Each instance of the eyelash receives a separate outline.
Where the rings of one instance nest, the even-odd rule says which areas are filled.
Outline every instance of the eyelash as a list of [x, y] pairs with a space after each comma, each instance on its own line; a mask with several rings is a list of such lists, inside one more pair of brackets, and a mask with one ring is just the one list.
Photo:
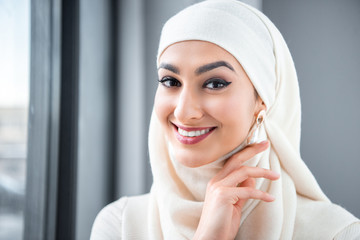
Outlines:
[[213, 78], [208, 80], [203, 84], [203, 88], [204, 88], [209, 84], [215, 85], [214, 84], [218, 85], [222, 85], [220, 88], [219, 86], [215, 88], [213, 87], [211, 88], [207, 87], [208, 89], [215, 90], [219, 90], [225, 88], [232, 83], [219, 78]]
[[[159, 83], [160, 83], [165, 87], [169, 88], [176, 87], [180, 87], [181, 85], [181, 83], [176, 79], [172, 77], [165, 77], [163, 78], [159, 80], [158, 79]], [[175, 82], [175, 85], [169, 85], [170, 82], [174, 84]]]
[[[206, 80], [202, 86], [203, 88], [207, 88], [211, 90], [220, 90], [225, 88], [232, 83], [219, 78], [211, 78], [213, 79]], [[165, 87], [169, 88], [176, 87], [180, 87], [181, 85], [181, 83], [176, 79], [172, 77], [165, 77], [157, 81], [160, 83]], [[213, 86], [211, 87], [205, 87], [210, 84], [212, 84]], [[216, 85], [218, 86], [216, 87], [214, 87], [214, 83]], [[219, 84], [220, 85], [222, 86], [219, 87]]]

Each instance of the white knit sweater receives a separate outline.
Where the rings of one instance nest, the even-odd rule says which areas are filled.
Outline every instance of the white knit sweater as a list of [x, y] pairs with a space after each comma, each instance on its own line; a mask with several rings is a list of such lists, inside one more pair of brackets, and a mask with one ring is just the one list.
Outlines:
[[[128, 201], [134, 201], [139, 203], [139, 214], [146, 216], [147, 209], [147, 205], [149, 200], [149, 195], [148, 194], [135, 197], [124, 197], [108, 205], [101, 210], [95, 220], [92, 228], [90, 240], [117, 240], [122, 239], [122, 232], [123, 222], [122, 215], [127, 205]], [[348, 226], [340, 232], [334, 237], [334, 240], [356, 240], [360, 239], [360, 221]], [[147, 222], [144, 220], [146, 222], [139, 222], [139, 224], [143, 224]], [[310, 218], [308, 223], [311, 224]], [[142, 239], [146, 239], [146, 235], [145, 237]]]

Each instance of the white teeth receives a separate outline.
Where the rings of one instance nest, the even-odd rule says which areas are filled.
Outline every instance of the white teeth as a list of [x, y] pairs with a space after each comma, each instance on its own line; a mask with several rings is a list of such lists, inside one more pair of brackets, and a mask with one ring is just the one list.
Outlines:
[[210, 130], [210, 128], [201, 130], [193, 131], [187, 131], [180, 128], [178, 128], [178, 131], [180, 135], [187, 137], [195, 137], [203, 135], [209, 132]]

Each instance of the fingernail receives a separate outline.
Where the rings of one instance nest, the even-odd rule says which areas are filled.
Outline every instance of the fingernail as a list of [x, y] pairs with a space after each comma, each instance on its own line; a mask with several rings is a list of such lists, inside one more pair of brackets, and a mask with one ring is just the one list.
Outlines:
[[265, 140], [261, 142], [260, 141], [259, 145], [267, 145], [268, 144], [268, 140]]
[[268, 198], [270, 201], [274, 201], [275, 199], [275, 197], [273, 195], [269, 194], [268, 193]]
[[280, 177], [280, 174], [274, 171], [273, 172], [276, 177]]

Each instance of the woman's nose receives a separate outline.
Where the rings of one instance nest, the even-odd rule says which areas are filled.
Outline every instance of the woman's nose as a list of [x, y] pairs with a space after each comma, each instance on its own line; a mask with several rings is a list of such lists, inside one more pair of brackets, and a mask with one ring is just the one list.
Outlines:
[[195, 92], [184, 89], [181, 93], [176, 104], [174, 112], [174, 116], [178, 119], [177, 120], [184, 124], [188, 123], [191, 124], [191, 121], [200, 119], [204, 116], [203, 111], [201, 105], [201, 97], [196, 93]]

